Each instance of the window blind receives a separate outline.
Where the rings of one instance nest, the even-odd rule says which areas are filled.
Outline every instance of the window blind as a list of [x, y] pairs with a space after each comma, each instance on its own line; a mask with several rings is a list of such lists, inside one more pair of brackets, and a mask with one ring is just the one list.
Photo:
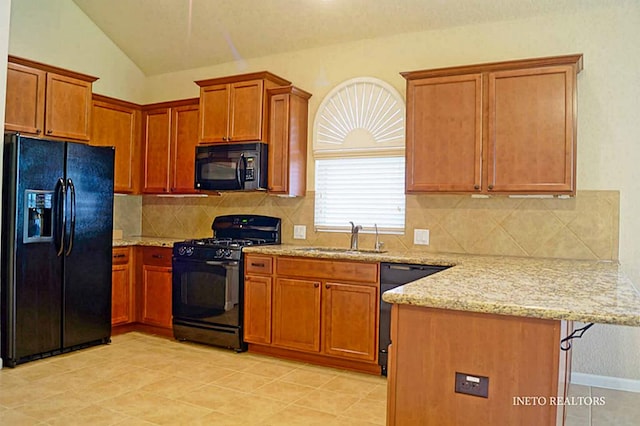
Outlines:
[[405, 195], [404, 191], [405, 161], [404, 156], [366, 157], [320, 159], [316, 160], [315, 213], [315, 228], [320, 231], [339, 231], [350, 230], [349, 220], [358, 225], [362, 225], [365, 231], [371, 231], [376, 223], [379, 231], [390, 233], [404, 233], [405, 217]]

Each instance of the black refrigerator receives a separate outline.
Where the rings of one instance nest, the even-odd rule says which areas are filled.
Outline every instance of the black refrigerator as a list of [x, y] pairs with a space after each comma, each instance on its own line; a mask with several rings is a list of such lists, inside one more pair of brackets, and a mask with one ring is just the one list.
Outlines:
[[24, 362], [110, 341], [111, 327], [111, 283], [114, 149], [110, 147], [96, 147], [78, 143], [51, 141], [31, 138], [12, 133], [6, 133], [4, 146], [2, 240], [1, 331], [1, 353], [4, 364], [11, 367]]

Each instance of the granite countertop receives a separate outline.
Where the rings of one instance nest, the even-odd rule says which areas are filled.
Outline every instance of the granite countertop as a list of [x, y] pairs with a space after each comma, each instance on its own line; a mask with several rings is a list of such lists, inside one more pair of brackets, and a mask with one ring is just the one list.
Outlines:
[[126, 237], [122, 239], [113, 239], [113, 247], [138, 246], [144, 246], [167, 247], [172, 247], [175, 242], [185, 241], [185, 238], [172, 238], [150, 237], [139, 237]]
[[303, 247], [292, 245], [248, 247], [244, 252], [286, 256], [308, 257], [341, 260], [451, 265], [449, 269], [383, 293], [383, 300], [392, 303], [475, 312], [559, 320], [565, 320], [634, 326], [640, 326], [640, 291], [628, 277], [618, 263], [613, 262], [463, 255], [456, 254], [388, 251], [384, 253], [361, 253], [318, 251], [305, 251]]

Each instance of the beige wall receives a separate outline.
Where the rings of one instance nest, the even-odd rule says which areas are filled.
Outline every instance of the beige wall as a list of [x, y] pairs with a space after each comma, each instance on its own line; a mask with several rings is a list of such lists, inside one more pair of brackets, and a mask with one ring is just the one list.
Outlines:
[[[619, 256], [631, 273], [640, 283], [640, 241], [640, 222], [636, 219], [640, 206], [640, 178], [638, 174], [640, 159], [640, 122], [637, 118], [637, 101], [640, 97], [640, 86], [637, 82], [640, 65], [640, 47], [638, 32], [640, 25], [640, 3], [632, 0], [609, 2], [599, 10], [592, 9], [577, 13], [462, 27], [395, 36], [246, 60], [241, 67], [233, 63], [146, 78], [77, 8], [70, 0], [13, 0], [10, 53], [99, 76], [96, 92], [143, 103], [197, 96], [198, 92], [193, 80], [265, 69], [286, 77], [313, 94], [310, 105], [311, 124], [320, 102], [332, 87], [346, 79], [358, 76], [371, 76], [383, 79], [404, 93], [404, 82], [398, 73], [402, 71], [480, 62], [584, 52], [584, 71], [579, 75], [578, 170], [578, 190], [619, 190], [620, 204], [620, 233]], [[629, 355], [629, 348], [640, 348], [640, 329], [596, 326], [575, 344], [575, 371], [640, 380], [640, 357]], [[193, 201], [184, 198], [184, 202], [167, 202], [171, 207], [161, 207], [172, 213], [177, 209], [191, 209]], [[145, 199], [142, 204], [143, 217], [161, 202]], [[313, 189], [313, 171], [310, 166], [308, 189]], [[493, 206], [501, 203], [499, 198], [488, 201]], [[150, 229], [143, 220], [143, 233]], [[591, 225], [583, 223], [587, 235]], [[467, 208], [459, 210], [472, 217]]]
[[9, 45], [9, 53], [48, 64], [99, 77], [94, 84], [94, 92], [135, 102], [142, 101], [146, 80], [144, 75], [130, 59], [70, 0], [13, 0], [11, 7], [11, 25]]

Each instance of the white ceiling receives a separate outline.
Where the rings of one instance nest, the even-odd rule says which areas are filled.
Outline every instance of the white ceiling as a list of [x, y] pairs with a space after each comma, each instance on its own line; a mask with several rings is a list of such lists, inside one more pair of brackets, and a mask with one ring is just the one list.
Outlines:
[[243, 59], [382, 36], [484, 22], [514, 19], [560, 12], [569, 13], [573, 10], [600, 5], [604, 0], [73, 0], [106, 35], [148, 75], [152, 75], [207, 66]]

